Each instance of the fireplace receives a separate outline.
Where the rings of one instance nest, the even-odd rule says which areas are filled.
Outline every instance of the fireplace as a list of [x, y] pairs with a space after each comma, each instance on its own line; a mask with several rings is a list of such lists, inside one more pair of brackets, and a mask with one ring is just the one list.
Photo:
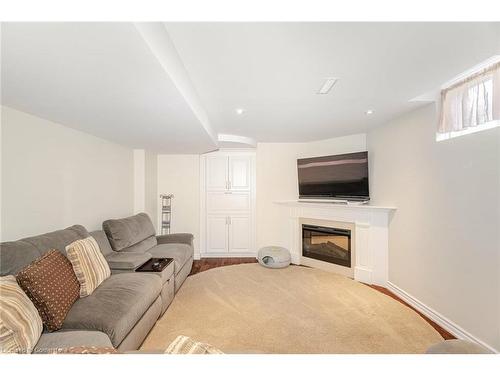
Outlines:
[[302, 224], [302, 255], [306, 257], [324, 261], [346, 267], [351, 267], [351, 230], [348, 229], [334, 228], [314, 225]]

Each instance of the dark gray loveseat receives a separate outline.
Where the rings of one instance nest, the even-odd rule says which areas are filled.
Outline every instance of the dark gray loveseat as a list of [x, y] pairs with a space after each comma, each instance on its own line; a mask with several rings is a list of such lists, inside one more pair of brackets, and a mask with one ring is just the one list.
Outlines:
[[[0, 244], [0, 275], [14, 275], [24, 267], [51, 249], [56, 249], [65, 255], [65, 247], [74, 241], [93, 235], [106, 258], [116, 259], [108, 262], [113, 274], [99, 286], [90, 296], [78, 299], [68, 313], [61, 330], [53, 333], [44, 332], [33, 352], [43, 352], [58, 348], [81, 346], [115, 347], [121, 351], [138, 349], [141, 344], [157, 320], [166, 309], [173, 298], [173, 284], [171, 289], [172, 293], [164, 293], [164, 288], [168, 288], [170, 280], [164, 281], [156, 274], [134, 272], [133, 263], [138, 266], [153, 255], [146, 251], [124, 252], [121, 258], [112, 248], [108, 239], [103, 231], [88, 232], [82, 225], [75, 225], [65, 229], [19, 240]], [[189, 234], [158, 236], [158, 244], [146, 250], [159, 246], [157, 255], [170, 257], [176, 255], [175, 265], [181, 264], [183, 258], [187, 258], [180, 269], [174, 271], [177, 291], [191, 269], [193, 249], [191, 245], [193, 237]], [[118, 272], [112, 267], [117, 264], [123, 269]], [[144, 222], [144, 215], [139, 216], [139, 221]], [[175, 246], [177, 239], [185, 241]], [[166, 241], [170, 246], [161, 247]], [[183, 250], [188, 254], [180, 255]], [[126, 219], [129, 226], [132, 221]], [[151, 238], [148, 243], [154, 243]]]

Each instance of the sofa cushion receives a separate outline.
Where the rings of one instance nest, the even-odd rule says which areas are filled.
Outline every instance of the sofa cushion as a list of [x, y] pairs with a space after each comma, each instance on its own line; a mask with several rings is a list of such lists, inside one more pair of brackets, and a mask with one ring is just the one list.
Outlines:
[[5, 242], [0, 244], [0, 276], [13, 275], [17, 274], [20, 270], [41, 256], [40, 251], [32, 244], [23, 240], [17, 240], [19, 241]]
[[111, 269], [116, 270], [134, 270], [149, 260], [152, 256], [148, 253], [140, 253], [118, 252], [114, 252], [106, 257], [106, 261], [107, 261]]
[[159, 295], [161, 288], [161, 278], [154, 274], [134, 273], [123, 273], [112, 275], [106, 280], [89, 296], [78, 300], [70, 310], [63, 325], [63, 329], [86, 330], [96, 330], [104, 332], [109, 336], [114, 347], [118, 347], [121, 342], [140, 319]]
[[15, 277], [11, 275], [0, 277], [0, 353], [31, 353], [41, 334], [43, 329], [42, 321], [36, 308], [18, 284]]
[[152, 236], [140, 242], [122, 250], [121, 252], [125, 252], [144, 253], [148, 251], [148, 250], [157, 245], [157, 243], [156, 236]]
[[75, 241], [81, 239], [88, 237], [89, 235], [88, 231], [82, 225], [73, 225], [73, 226], [60, 230], [36, 236], [23, 239], [23, 240], [32, 244], [41, 252], [41, 256], [50, 250], [55, 249], [65, 255], [66, 254], [65, 250], [66, 246]]
[[75, 225], [68, 228], [32, 237], [25, 238], [17, 241], [5, 242], [0, 244], [0, 276], [17, 274], [20, 270], [31, 263], [44, 254], [49, 250], [56, 249], [65, 255], [65, 247], [76, 240], [88, 237], [88, 232], [82, 225]]
[[105, 333], [98, 331], [63, 330], [51, 333], [43, 333], [33, 351], [33, 353], [43, 354], [48, 353], [52, 353], [58, 349], [74, 347], [99, 347], [106, 348], [113, 347], [109, 338]]
[[16, 278], [18, 283], [36, 307], [41, 317], [44, 324], [49, 331], [54, 331], [60, 329], [65, 318], [72, 305], [79, 297], [80, 286], [74, 272], [71, 264], [66, 257], [56, 250], [52, 250], [19, 272]]
[[80, 284], [80, 298], [85, 297], [89, 295], [106, 279], [111, 275], [110, 268], [101, 251], [95, 239], [91, 235], [87, 238], [76, 241], [66, 247], [67, 256], [72, 265], [75, 274]]
[[102, 253], [105, 257], [110, 254], [114, 253], [105, 232], [102, 230], [96, 230], [98, 231], [93, 231], [89, 233], [96, 241]]
[[178, 244], [171, 243], [158, 245], [147, 251], [152, 255], [153, 258], [173, 258], [175, 263], [175, 268], [174, 272], [176, 276], [189, 259], [193, 257], [194, 252], [193, 247], [185, 244]]
[[154, 242], [152, 246], [156, 245], [155, 230], [152, 222], [148, 215], [144, 213], [139, 213], [139, 214], [129, 217], [121, 219], [112, 219], [104, 221], [102, 225], [114, 251], [120, 251], [139, 243], [153, 236], [152, 242]]

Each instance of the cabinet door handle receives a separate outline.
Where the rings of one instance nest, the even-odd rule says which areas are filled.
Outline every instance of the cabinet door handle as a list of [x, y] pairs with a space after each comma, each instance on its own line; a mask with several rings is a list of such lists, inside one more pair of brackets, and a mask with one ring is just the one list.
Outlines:
[[229, 225], [231, 225], [231, 218], [229, 215], [228, 218]]
[[228, 182], [228, 188], [231, 189], [232, 188], [232, 184], [230, 180]]

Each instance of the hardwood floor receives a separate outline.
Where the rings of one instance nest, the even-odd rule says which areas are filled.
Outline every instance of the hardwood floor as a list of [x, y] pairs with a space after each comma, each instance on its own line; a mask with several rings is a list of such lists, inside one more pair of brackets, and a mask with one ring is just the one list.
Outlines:
[[254, 258], [245, 258], [204, 258], [200, 260], [194, 260], [192, 269], [190, 275], [193, 275], [213, 268], [231, 265], [241, 264], [248, 263], [257, 263], [257, 260]]
[[[213, 268], [231, 265], [250, 263], [257, 263], [256, 258], [205, 258], [200, 260], [195, 260], [190, 275], [196, 274]], [[455, 339], [453, 335], [402, 300], [386, 288], [379, 286], [365, 284], [370, 287], [392, 298], [410, 308], [416, 312], [425, 320], [446, 340]]]
[[387, 289], [383, 287], [375, 285], [367, 285], [380, 292], [389, 296], [413, 310], [417, 313], [433, 327], [445, 340], [455, 339], [456, 337], [440, 326], [436, 323], [431, 320], [420, 312], [404, 301]]

